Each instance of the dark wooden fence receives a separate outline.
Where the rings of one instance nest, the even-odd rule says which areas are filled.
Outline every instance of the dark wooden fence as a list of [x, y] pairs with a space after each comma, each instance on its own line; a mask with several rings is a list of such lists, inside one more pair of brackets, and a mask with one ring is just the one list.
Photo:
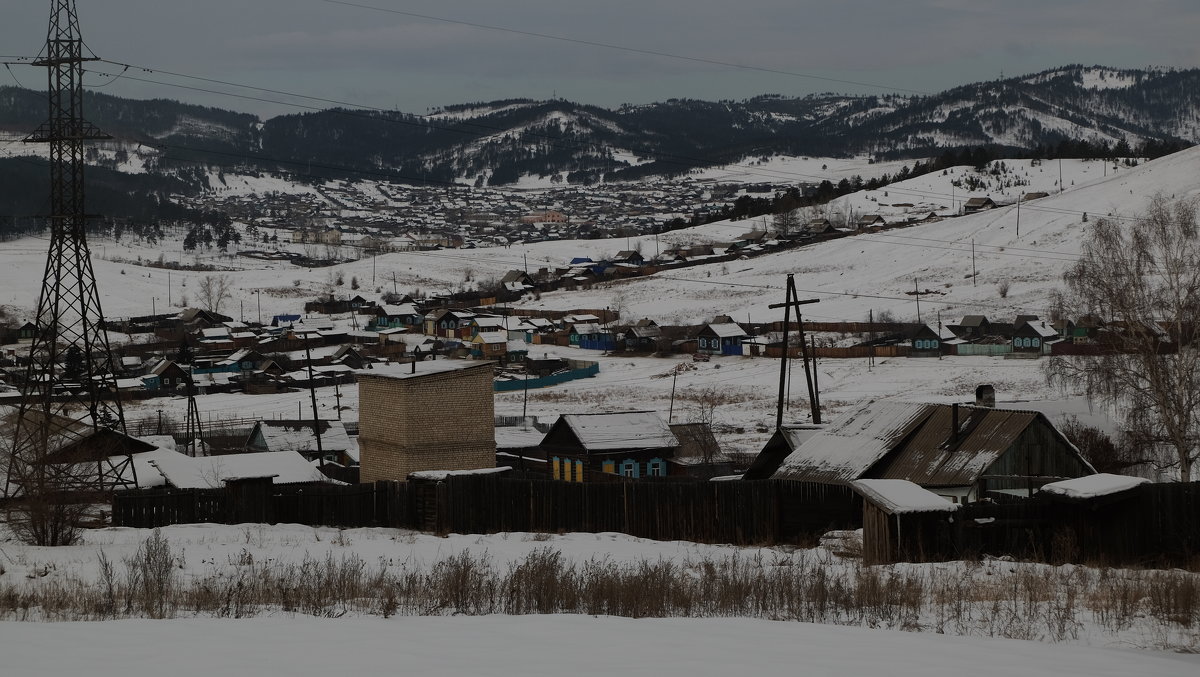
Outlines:
[[455, 476], [439, 482], [380, 482], [350, 486], [328, 485], [273, 486], [244, 483], [214, 490], [142, 490], [117, 493], [113, 501], [113, 525], [148, 528], [191, 522], [240, 523], [246, 521], [351, 527], [381, 526], [418, 529], [437, 533], [552, 532], [618, 532], [651, 539], [752, 544], [809, 542], [828, 529], [858, 527], [862, 507], [853, 492], [846, 487], [792, 482], [701, 482], [639, 481], [600, 483], [575, 483], [505, 476]]
[[[965, 505], [953, 515], [953, 521], [920, 513], [898, 516], [898, 533], [911, 535], [898, 544], [864, 542], [864, 550], [875, 555], [876, 561], [940, 561], [985, 555], [1008, 556], [1047, 562], [1093, 562], [1111, 565], [1173, 565], [1194, 566], [1200, 563], [1200, 482], [1146, 484], [1116, 495], [1085, 500], [1073, 500], [1044, 496], [1001, 503], [980, 503]], [[888, 536], [883, 529], [865, 529], [864, 541]], [[882, 553], [891, 548], [890, 558]]]

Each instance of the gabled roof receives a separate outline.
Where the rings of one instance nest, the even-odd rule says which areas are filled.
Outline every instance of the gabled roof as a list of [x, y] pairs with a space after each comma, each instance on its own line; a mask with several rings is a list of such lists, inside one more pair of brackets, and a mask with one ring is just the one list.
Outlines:
[[721, 338], [729, 338], [744, 337], [748, 335], [737, 323], [722, 323], [720, 324], [709, 324], [704, 329]]
[[926, 405], [902, 402], [883, 401], [868, 403], [848, 416], [842, 421], [811, 437], [787, 456], [772, 478], [835, 483], [845, 483], [859, 478], [893, 449], [926, 418]]
[[[317, 448], [312, 420], [264, 420], [256, 424], [255, 430], [262, 435], [266, 449], [272, 452], [288, 451], [307, 452], [316, 452]], [[348, 435], [341, 421], [329, 421], [321, 420], [320, 424], [321, 432], [321, 447], [324, 452], [342, 451], [352, 446]], [[252, 432], [251, 439], [255, 437]]]
[[268, 452], [236, 454], [192, 458], [166, 448], [134, 455], [134, 461], [140, 466], [145, 463], [151, 466], [172, 486], [182, 489], [203, 489], [224, 487], [224, 479], [273, 476], [273, 484], [287, 484], [315, 482], [341, 484], [328, 478], [298, 453], [286, 452], [282, 453]]
[[396, 317], [408, 315], [414, 315], [419, 316], [423, 315], [417, 309], [415, 305], [411, 303], [403, 303], [401, 304], [387, 304], [380, 306], [378, 312], [389, 317]]
[[629, 449], [643, 449], [677, 447], [680, 443], [667, 424], [655, 412], [642, 411], [634, 412], [583, 414], [563, 414], [547, 435], [548, 439], [561, 426], [565, 426], [588, 453]]
[[508, 339], [507, 331], [482, 331], [470, 340], [474, 343], [496, 344], [507, 343]]

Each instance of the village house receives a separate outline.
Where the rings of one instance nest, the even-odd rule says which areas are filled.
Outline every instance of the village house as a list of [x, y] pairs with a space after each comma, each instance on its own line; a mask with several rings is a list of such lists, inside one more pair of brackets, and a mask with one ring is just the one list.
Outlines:
[[424, 316], [413, 303], [403, 303], [399, 304], [386, 304], [375, 307], [375, 317], [370, 324], [369, 328], [377, 330], [381, 328], [406, 328], [421, 327], [425, 320]]
[[991, 386], [979, 387], [975, 406], [879, 401], [870, 402], [800, 444], [773, 471], [757, 460], [747, 478], [769, 473], [770, 478], [832, 484], [846, 484], [859, 479], [900, 479], [912, 482], [956, 503], [976, 501], [995, 494], [1030, 496], [1046, 483], [1093, 474], [1094, 469], [1052, 423], [1040, 412], [995, 408]]
[[425, 334], [453, 339], [466, 338], [470, 336], [471, 321], [475, 316], [474, 312], [458, 309], [441, 309], [425, 315]]
[[668, 425], [653, 411], [561, 415], [541, 442], [542, 453], [549, 460], [553, 479], [574, 482], [584, 482], [587, 473], [601, 472], [634, 478], [645, 477], [661, 477], [667, 475], [667, 461], [673, 457], [680, 444]]
[[698, 345], [697, 350], [701, 353], [716, 355], [743, 355], [742, 342], [748, 335], [737, 323], [729, 323], [711, 323], [702, 328], [697, 335]]
[[1012, 342], [1012, 349], [1014, 353], [1038, 356], [1049, 350], [1045, 346], [1059, 338], [1057, 330], [1048, 323], [1034, 317], [1032, 319], [1024, 318], [1017, 322], [1011, 338]]
[[972, 213], [996, 208], [997, 204], [989, 197], [975, 197], [967, 200], [963, 203], [962, 210], [965, 213]]
[[607, 351], [616, 350], [616, 337], [612, 331], [594, 322], [572, 324], [568, 335], [569, 345], [585, 349]]
[[475, 359], [485, 359], [505, 363], [508, 350], [508, 334], [504, 331], [482, 331], [477, 333], [469, 340], [471, 356]]
[[957, 337], [949, 328], [942, 325], [935, 326], [931, 324], [926, 324], [918, 329], [911, 340], [909, 357], [941, 357], [943, 353], [943, 346], [958, 342]]
[[636, 352], [654, 352], [659, 350], [659, 343], [662, 338], [662, 330], [654, 320], [644, 319], [639, 321], [625, 331], [625, 347], [627, 351]]
[[178, 389], [185, 389], [190, 380], [189, 373], [172, 360], [161, 359], [150, 365], [142, 380], [145, 389], [150, 391], [167, 390], [174, 392]]

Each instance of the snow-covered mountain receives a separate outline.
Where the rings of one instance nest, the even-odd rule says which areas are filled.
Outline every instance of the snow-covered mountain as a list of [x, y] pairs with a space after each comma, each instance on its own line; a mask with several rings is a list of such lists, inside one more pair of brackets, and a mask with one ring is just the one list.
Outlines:
[[[1096, 155], [1096, 147], [1113, 147], [1113, 155], [1158, 155], [1163, 147], [1179, 147], [1200, 141], [1200, 70], [1125, 70], [1100, 67], [1069, 66], [1040, 73], [962, 86], [938, 94], [854, 96], [829, 94], [797, 98], [772, 95], [737, 101], [676, 100], [610, 109], [562, 101], [509, 100], [453, 106], [422, 116], [386, 111], [337, 109], [280, 116], [263, 121], [245, 114], [163, 100], [137, 101], [91, 93], [87, 115], [117, 139], [109, 146], [138, 156], [141, 169], [175, 175], [189, 161], [261, 171], [382, 178], [397, 182], [461, 182], [505, 187], [532, 175], [564, 183], [591, 183], [688, 174], [700, 168], [777, 155], [839, 157], [868, 154], [887, 159], [938, 155], [947, 149], [986, 146], [1017, 152], [1087, 141], [1094, 148], [1070, 150], [1076, 156]], [[0, 131], [14, 137], [36, 127], [44, 116], [44, 97], [30, 90], [0, 87]]]

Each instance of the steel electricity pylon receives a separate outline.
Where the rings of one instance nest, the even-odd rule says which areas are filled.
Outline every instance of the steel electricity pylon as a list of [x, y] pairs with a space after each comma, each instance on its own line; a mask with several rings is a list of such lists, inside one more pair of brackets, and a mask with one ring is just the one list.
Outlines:
[[87, 214], [84, 205], [84, 148], [86, 142], [110, 138], [83, 117], [83, 62], [98, 59], [83, 45], [74, 0], [52, 0], [47, 43], [34, 64], [48, 69], [49, 117], [25, 142], [48, 143], [50, 175], [49, 225], [50, 242], [35, 322], [37, 329], [21, 386], [23, 395], [15, 417], [6, 481], [7, 495], [53, 494], [80, 489], [108, 490], [136, 485], [132, 459], [127, 455], [111, 461], [101, 432], [108, 429], [125, 433], [125, 421], [116, 386], [112, 355], [105, 331], [102, 310], [86, 237]]

